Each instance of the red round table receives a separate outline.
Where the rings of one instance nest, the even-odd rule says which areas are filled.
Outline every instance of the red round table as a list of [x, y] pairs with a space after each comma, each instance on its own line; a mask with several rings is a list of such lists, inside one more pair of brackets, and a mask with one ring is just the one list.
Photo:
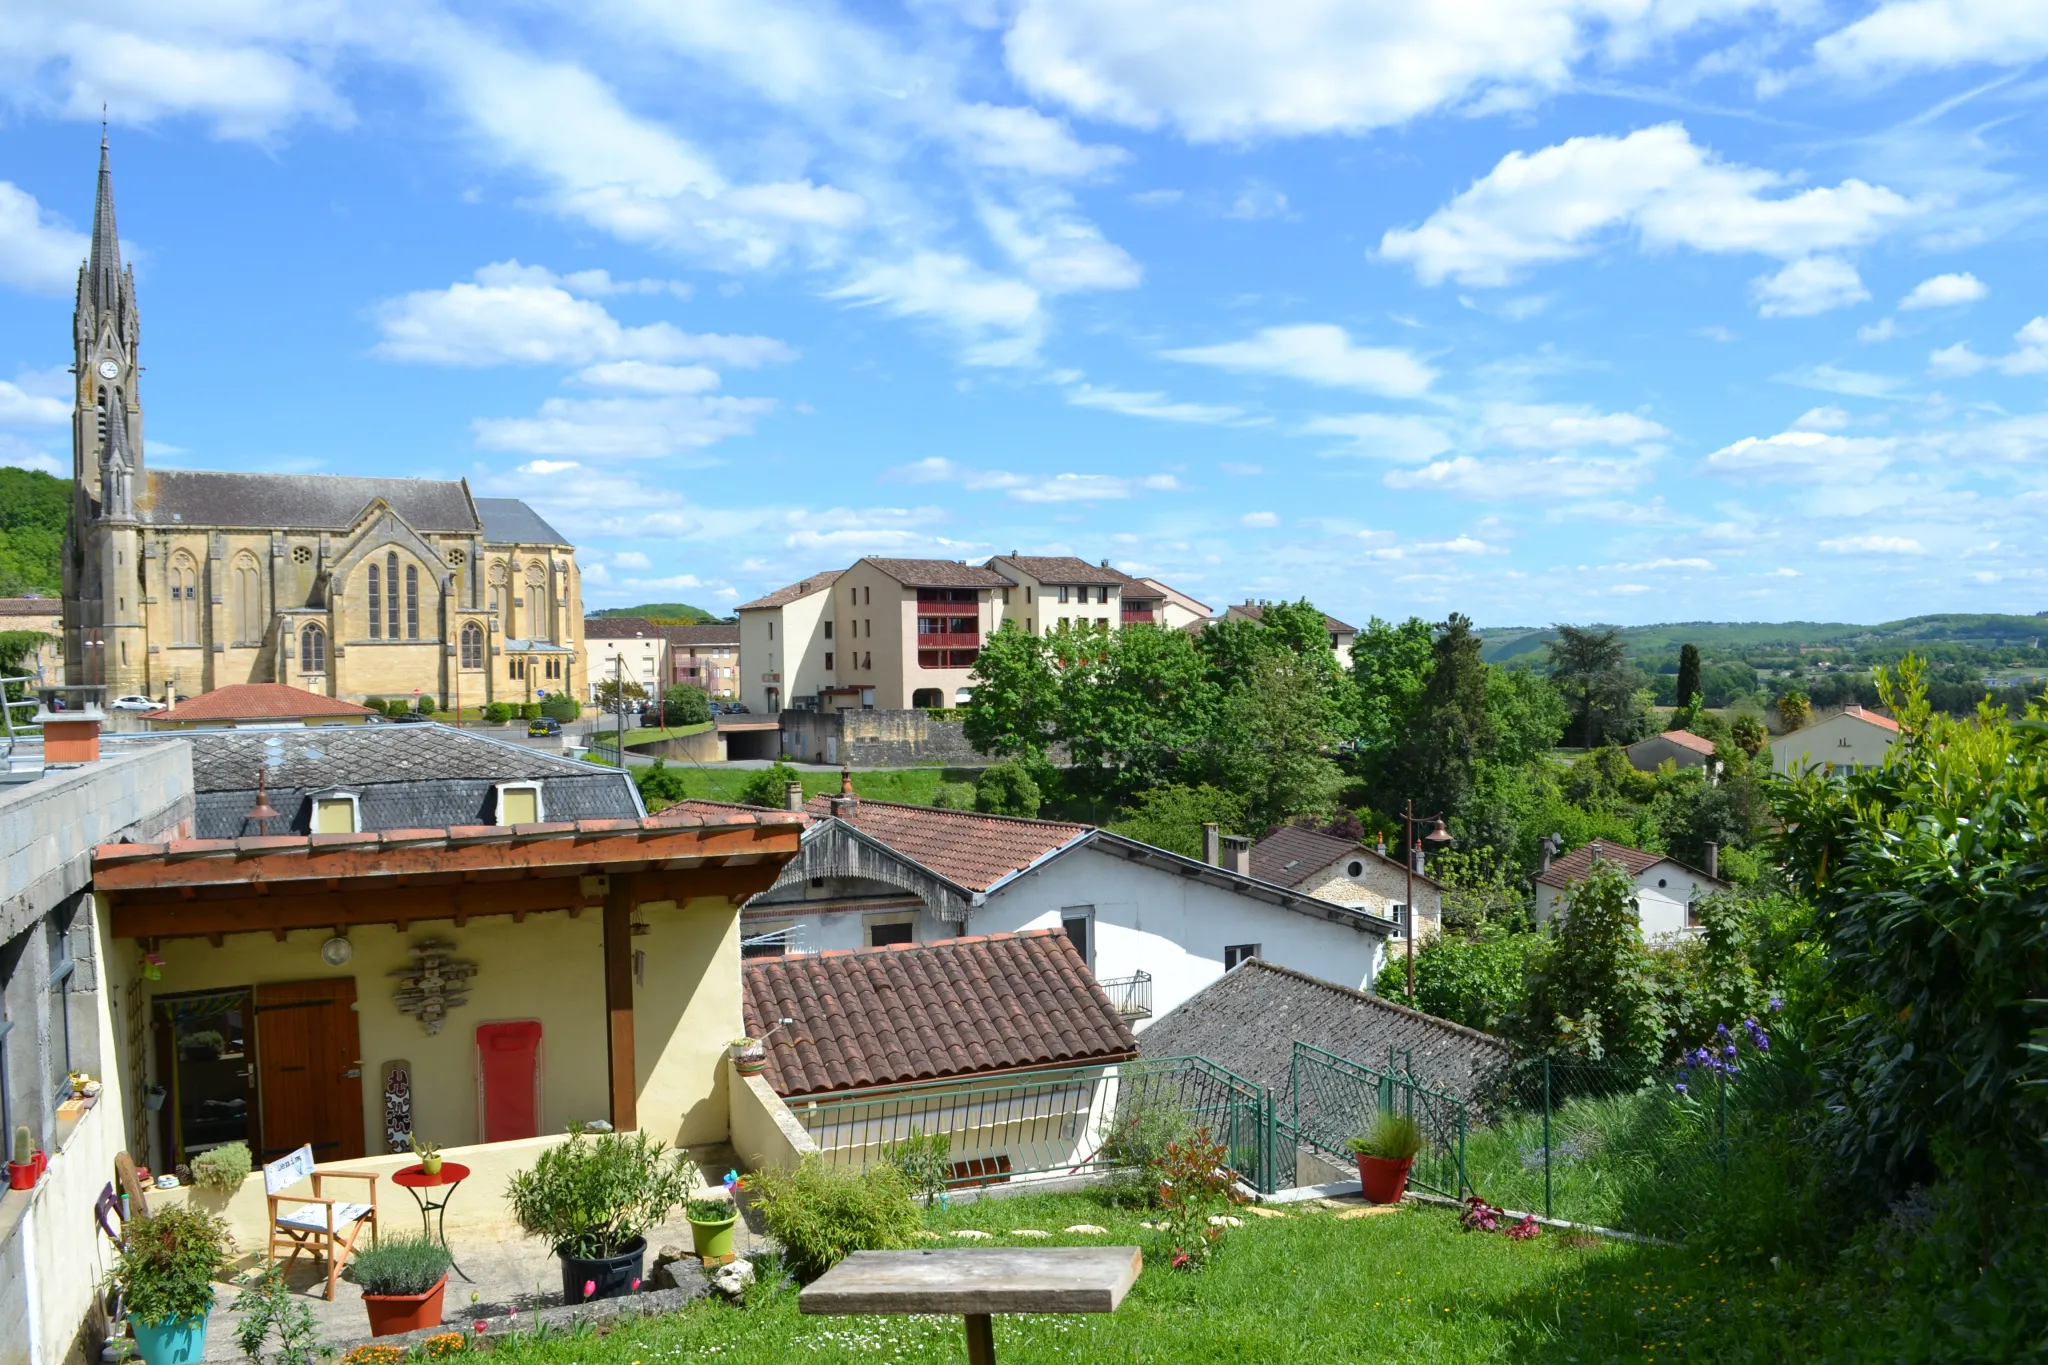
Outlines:
[[[446, 1247], [445, 1226], [445, 1210], [455, 1190], [470, 1174], [469, 1168], [462, 1164], [444, 1160], [439, 1171], [429, 1176], [419, 1164], [399, 1170], [390, 1177], [393, 1183], [408, 1190], [420, 1208], [424, 1235], [437, 1239]], [[453, 1260], [451, 1248], [451, 1267], [467, 1282], [475, 1283]], [[447, 1191], [437, 1200], [430, 1198], [427, 1191]]]

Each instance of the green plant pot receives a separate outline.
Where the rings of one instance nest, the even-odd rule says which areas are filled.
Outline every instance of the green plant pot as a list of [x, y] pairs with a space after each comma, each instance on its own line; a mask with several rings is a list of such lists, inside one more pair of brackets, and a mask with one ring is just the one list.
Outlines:
[[430, 1176], [440, 1175], [444, 1157], [437, 1155], [430, 1157], [423, 1157], [421, 1160], [422, 1174]]
[[733, 1259], [734, 1228], [737, 1220], [737, 1212], [719, 1221], [705, 1222], [690, 1218], [695, 1252], [702, 1262], [713, 1264], [725, 1264]]

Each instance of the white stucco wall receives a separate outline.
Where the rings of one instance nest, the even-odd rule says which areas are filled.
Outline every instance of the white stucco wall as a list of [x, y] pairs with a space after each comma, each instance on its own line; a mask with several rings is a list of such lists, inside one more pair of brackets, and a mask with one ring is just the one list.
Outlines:
[[[1634, 879], [1638, 912], [1644, 938], [1650, 942], [1688, 934], [1686, 909], [1690, 902], [1726, 888], [1693, 873], [1681, 865], [1667, 860], [1653, 865]], [[1539, 882], [1536, 887], [1536, 922], [1545, 923], [1566, 899], [1564, 891]]]
[[1778, 772], [1794, 774], [1810, 766], [1833, 764], [1839, 770], [1847, 766], [1859, 768], [1881, 763], [1889, 746], [1899, 738], [1897, 731], [1844, 711], [1828, 717], [1792, 733], [1771, 738], [1771, 748]]

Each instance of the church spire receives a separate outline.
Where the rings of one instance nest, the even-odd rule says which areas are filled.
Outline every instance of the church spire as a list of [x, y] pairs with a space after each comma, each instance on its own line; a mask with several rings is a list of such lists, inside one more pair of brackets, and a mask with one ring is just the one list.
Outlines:
[[92, 299], [101, 313], [117, 311], [122, 301], [121, 278], [122, 270], [111, 180], [108, 139], [103, 125], [93, 229], [88, 266]]

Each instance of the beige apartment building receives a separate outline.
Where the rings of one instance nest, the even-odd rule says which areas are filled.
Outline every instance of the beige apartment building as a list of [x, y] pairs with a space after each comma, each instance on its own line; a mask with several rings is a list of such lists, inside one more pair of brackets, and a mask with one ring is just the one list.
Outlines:
[[1015, 553], [990, 559], [985, 567], [1002, 576], [1006, 583], [999, 591], [998, 623], [1014, 619], [1029, 633], [1050, 634], [1063, 626], [1105, 632], [1126, 623], [1125, 587], [1135, 581], [1103, 564], [1097, 567], [1073, 556], [1024, 556]]
[[599, 683], [617, 676], [640, 685], [651, 700], [658, 699], [666, 687], [680, 684], [702, 688], [713, 701], [739, 700], [741, 681], [741, 626], [722, 622], [693, 625], [665, 625], [641, 617], [591, 617], [584, 621], [584, 636], [590, 661], [590, 700], [595, 702]]
[[836, 683], [835, 602], [831, 591], [842, 570], [822, 571], [736, 608], [739, 621], [741, 670], [737, 697], [752, 712], [772, 715], [800, 698], [814, 699]]

